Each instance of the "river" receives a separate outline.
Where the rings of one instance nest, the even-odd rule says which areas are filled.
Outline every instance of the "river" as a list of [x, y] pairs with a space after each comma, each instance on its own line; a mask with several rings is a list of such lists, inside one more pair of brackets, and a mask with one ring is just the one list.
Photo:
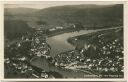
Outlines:
[[[61, 52], [67, 51], [69, 50], [73, 50], [75, 47], [69, 43], [67, 41], [68, 38], [77, 36], [81, 35], [95, 32], [99, 31], [113, 29], [117, 29], [115, 28], [108, 28], [110, 29], [106, 29], [90, 30], [82, 30], [78, 32], [74, 32], [66, 33], [61, 34], [50, 37], [47, 38], [47, 42], [51, 47], [51, 54], [49, 54], [53, 57], [57, 54]], [[49, 71], [56, 72], [55, 74], [57, 75], [58, 72], [58, 75], [62, 75], [62, 78], [87, 78], [92, 77], [96, 77], [98, 76], [86, 70], [84, 70], [84, 72], [80, 70], [76, 71], [68, 69], [65, 69], [57, 67], [54, 65], [50, 65], [48, 61], [45, 57], [36, 57], [38, 58], [33, 58], [31, 61], [31, 63], [32, 65], [40, 68], [45, 70], [47, 72], [51, 72]]]
[[[75, 32], [64, 33], [53, 36], [47, 38], [47, 42], [51, 47], [50, 56], [54, 57], [56, 55], [62, 52], [75, 49], [75, 46], [74, 46], [67, 42], [67, 40], [68, 38], [77, 36], [81, 35], [95, 32], [105, 30], [114, 29], [121, 28], [119, 27], [114, 27], [112, 28], [101, 29], [93, 30], [80, 30], [78, 33], [77, 31]], [[86, 44], [85, 45], [86, 47]]]
[[[90, 33], [95, 32], [97, 31], [95, 30], [82, 30], [78, 32], [75, 32], [65, 33], [57, 35], [50, 37], [47, 38], [47, 42], [51, 47], [50, 56], [55, 57], [55, 55], [56, 55], [62, 52], [75, 49], [75, 47], [69, 43], [67, 41], [68, 38], [77, 36]], [[84, 75], [94, 75], [87, 71], [84, 72], [79, 70], [80, 71], [76, 71], [69, 69], [65, 69], [57, 67], [53, 65], [49, 65], [48, 61], [43, 57], [39, 58], [41, 57], [37, 57], [35, 58], [34, 58], [31, 60], [31, 64], [42, 69], [43, 69], [48, 72], [53, 71], [51, 72], [56, 72], [55, 75], [62, 75], [62, 78], [83, 78], [88, 77]]]
[[77, 36], [90, 33], [98, 31], [102, 30], [101, 29], [99, 30], [82, 30], [78, 32], [74, 32], [66, 33], [61, 34], [50, 37], [47, 38], [47, 42], [51, 47], [50, 56], [54, 57], [55, 55], [60, 53], [63, 52], [70, 50], [76, 49], [74, 48], [76, 47], [67, 42], [67, 40], [68, 38]]
[[67, 40], [68, 38], [77, 36], [90, 33], [92, 32], [96, 32], [98, 30], [82, 30], [78, 32], [73, 32], [60, 34], [55, 36], [49, 37], [47, 38], [47, 42], [51, 47], [51, 49], [50, 56], [54, 57], [55, 55], [65, 51], [76, 49], [74, 48], [76, 47], [67, 42]]

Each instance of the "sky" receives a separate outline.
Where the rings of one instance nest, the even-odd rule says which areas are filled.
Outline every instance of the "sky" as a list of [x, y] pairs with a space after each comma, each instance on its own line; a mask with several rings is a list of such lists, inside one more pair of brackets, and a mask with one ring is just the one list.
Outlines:
[[15, 2], [7, 3], [5, 4], [5, 8], [15, 8], [20, 7], [33, 8], [41, 9], [49, 7], [56, 6], [70, 5], [74, 5], [87, 4], [91, 4], [104, 5], [110, 5], [119, 3], [117, 2], [94, 2], [80, 1], [45, 1], [39, 2], [40, 1], [36, 2], [22, 2], [18, 3], [20, 2]]

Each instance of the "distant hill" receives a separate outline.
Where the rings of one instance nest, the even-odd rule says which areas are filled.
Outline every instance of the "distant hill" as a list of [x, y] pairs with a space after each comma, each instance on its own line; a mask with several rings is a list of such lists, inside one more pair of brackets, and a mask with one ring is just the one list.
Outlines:
[[11, 40], [16, 39], [22, 36], [28, 34], [26, 33], [31, 33], [32, 32], [32, 28], [29, 27], [26, 23], [26, 22], [19, 20], [15, 20], [9, 21], [11, 20], [5, 20], [4, 23], [4, 30], [5, 38]]
[[22, 15], [28, 15], [34, 13], [38, 11], [38, 9], [28, 8], [18, 7], [20, 8], [6, 8], [4, 9], [5, 15], [19, 15], [17, 16]]
[[[49, 25], [56, 26], [60, 25], [63, 26], [64, 24], [75, 23], [80, 23], [86, 28], [90, 29], [105, 28], [106, 26], [111, 27], [109, 26], [114, 26], [123, 25], [123, 5], [119, 4], [115, 5], [69, 5], [61, 6], [51, 7], [43, 9], [31, 9], [27, 8], [11, 9], [5, 9], [5, 20], [23, 20], [30, 24], [30, 25], [34, 24], [36, 24], [37, 21], [41, 21], [45, 22]], [[16, 13], [16, 10], [20, 10], [18, 11]], [[37, 25], [33, 25], [35, 26]], [[23, 11], [25, 12], [22, 12]], [[21, 12], [23, 13], [20, 13]]]
[[80, 5], [77, 5], [73, 6], [64, 6], [54, 7], [43, 9], [38, 12], [37, 13], [38, 17], [39, 15], [40, 20], [42, 20], [48, 22], [50, 24], [57, 25], [61, 25], [65, 23], [75, 23], [79, 22], [83, 24], [83, 25], [87, 27], [104, 26], [111, 26], [120, 24], [124, 23], [122, 22], [123, 18], [123, 6], [121, 5], [106, 6], [90, 5], [92, 6]]

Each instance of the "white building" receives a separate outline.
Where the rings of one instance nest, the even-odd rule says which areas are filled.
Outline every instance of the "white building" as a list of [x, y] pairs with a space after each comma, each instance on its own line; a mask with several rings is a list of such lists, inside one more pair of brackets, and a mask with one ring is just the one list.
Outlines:
[[50, 31], [55, 31], [56, 29], [55, 28], [51, 28], [51, 29], [48, 30]]
[[63, 29], [63, 27], [59, 26], [57, 27], [55, 28], [57, 29]]

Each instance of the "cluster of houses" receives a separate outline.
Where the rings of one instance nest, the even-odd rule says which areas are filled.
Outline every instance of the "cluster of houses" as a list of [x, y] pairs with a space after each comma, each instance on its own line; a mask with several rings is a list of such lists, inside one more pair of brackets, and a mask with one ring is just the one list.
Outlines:
[[47, 56], [49, 53], [50, 47], [46, 42], [44, 39], [45, 35], [44, 37], [41, 37], [42, 35], [42, 32], [40, 37], [39, 35], [41, 34], [38, 32], [34, 32], [36, 33], [32, 35], [34, 36], [27, 36], [29, 37], [25, 36], [21, 37], [21, 40], [18, 42], [14, 43], [7, 47], [8, 51], [6, 51], [6, 52], [5, 56], [6, 55], [4, 63], [5, 63], [5, 70], [8, 71], [8, 70], [10, 71], [6, 74], [10, 75], [8, 74], [12, 74], [12, 76], [22, 77], [23, 74], [23, 78], [32, 78], [30, 77], [37, 78], [48, 78], [48, 74], [45, 73], [47, 72], [42, 71], [44, 72], [37, 72], [38, 70], [38, 68], [34, 69], [36, 68], [30, 64], [31, 59], [36, 56], [40, 57], [43, 56]]
[[66, 68], [67, 69], [74, 69], [72, 70], [77, 69], [84, 70], [88, 69], [97, 73], [104, 74], [102, 75], [107, 74], [109, 75], [114, 74], [118, 75], [123, 74], [123, 45], [120, 40], [119, 38], [114, 38], [116, 39], [111, 40], [108, 42], [105, 40], [104, 39], [108, 37], [100, 36], [104, 34], [98, 34], [96, 38], [97, 38], [95, 44], [97, 44], [97, 46], [92, 44], [88, 44], [87, 47], [82, 49], [78, 52], [75, 51], [77, 50], [74, 50], [66, 52], [61, 53], [57, 55], [56, 60], [56, 65], [62, 67]]
[[[68, 23], [70, 24], [59, 25], [61, 26], [57, 25], [59, 26], [54, 26], [50, 25], [52, 26], [48, 25], [47, 26], [45, 25], [39, 25], [37, 28], [36, 26], [36, 30], [40, 30], [45, 29], [46, 31], [46, 29], [50, 31], [61, 30], [65, 29], [66, 28], [76, 28], [76, 25], [72, 23]], [[34, 26], [33, 28], [35, 28]]]

